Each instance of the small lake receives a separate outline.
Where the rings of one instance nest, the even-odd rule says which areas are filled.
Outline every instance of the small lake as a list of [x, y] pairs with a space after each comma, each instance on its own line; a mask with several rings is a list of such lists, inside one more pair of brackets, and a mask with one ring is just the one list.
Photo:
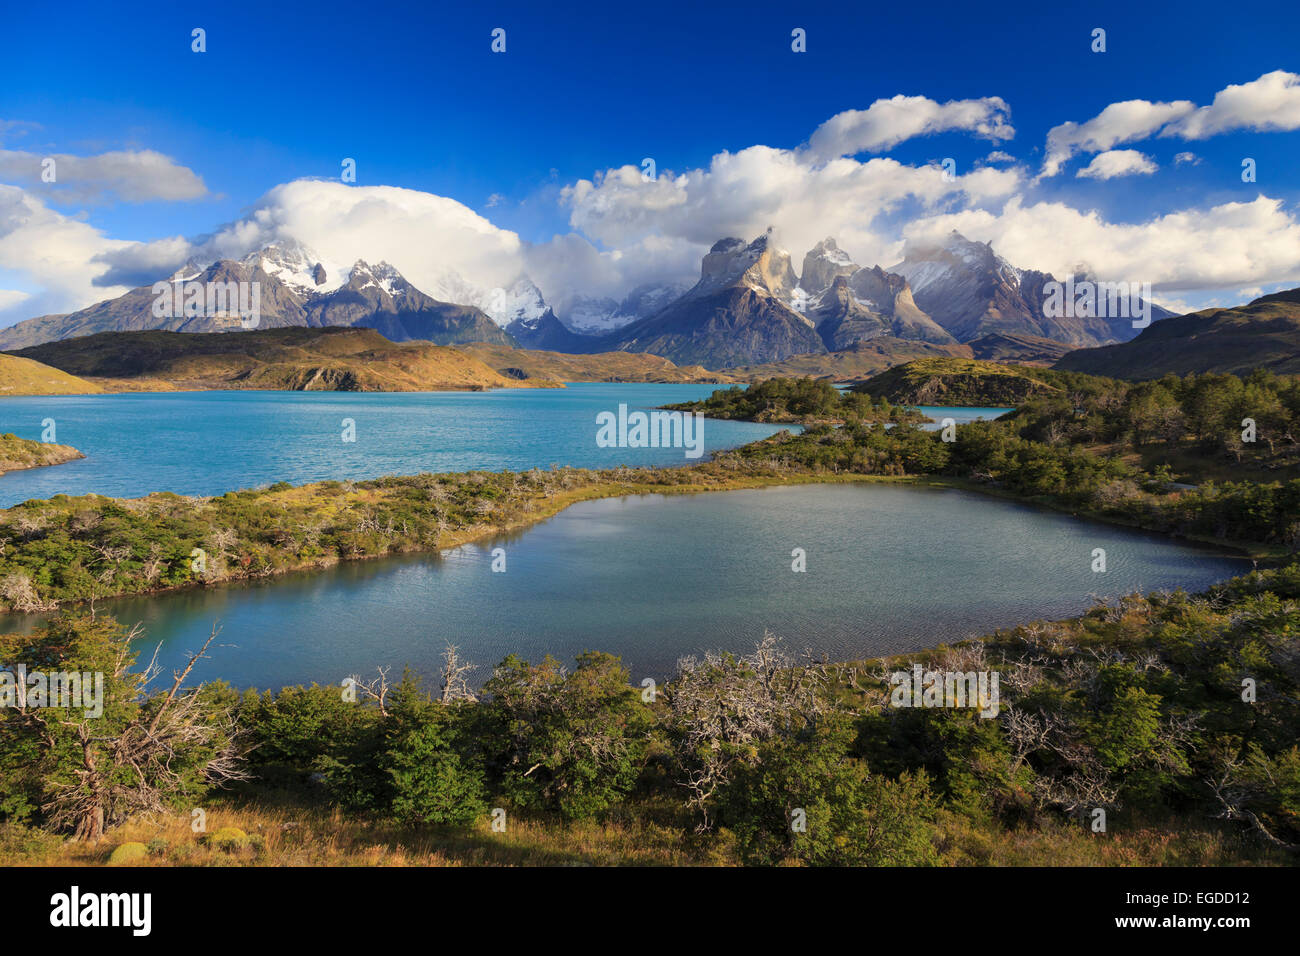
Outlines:
[[[146, 626], [148, 652], [161, 641], [164, 673], [180, 665], [219, 622], [222, 637], [193, 676], [264, 688], [313, 681], [330, 684], [385, 664], [433, 674], [446, 643], [456, 643], [484, 680], [491, 666], [511, 652], [535, 661], [548, 653], [571, 665], [574, 654], [591, 648], [621, 655], [635, 679], [670, 676], [679, 657], [714, 648], [748, 650], [770, 629], [794, 647], [842, 661], [915, 650], [1039, 618], [1058, 618], [1083, 612], [1099, 596], [1175, 587], [1198, 590], [1250, 567], [1224, 553], [964, 491], [884, 483], [792, 486], [680, 496], [637, 496], [580, 503], [515, 536], [434, 555], [345, 564], [325, 572], [297, 574], [246, 586], [99, 602], [98, 611]], [[0, 632], [29, 629], [32, 617], [0, 617]], [[1092, 550], [1106, 549], [1108, 571], [1092, 572]], [[491, 571], [493, 547], [506, 549], [506, 572]], [[805, 549], [807, 572], [792, 572], [792, 549]]]

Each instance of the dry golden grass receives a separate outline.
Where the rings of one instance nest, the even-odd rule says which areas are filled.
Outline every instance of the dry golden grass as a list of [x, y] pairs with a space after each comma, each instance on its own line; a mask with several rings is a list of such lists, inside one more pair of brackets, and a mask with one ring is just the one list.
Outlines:
[[[206, 809], [206, 835], [234, 826], [250, 837], [247, 847], [221, 850], [202, 834], [193, 832], [189, 814], [135, 821], [111, 830], [100, 844], [77, 843], [12, 824], [0, 825], [0, 866], [105, 866], [114, 848], [131, 841], [151, 845], [151, 854], [134, 866], [726, 866], [740, 863], [727, 831], [700, 837], [668, 805], [634, 801], [621, 806], [607, 820], [564, 823], [558, 819], [510, 813], [505, 832], [493, 832], [487, 817], [468, 827], [402, 827], [388, 822], [357, 819], [336, 809], [234, 801]], [[1132, 821], [1116, 814], [1109, 833], [1095, 834], [1083, 823], [1057, 822], [1041, 826], [1007, 829], [944, 811], [937, 823], [936, 843], [944, 866], [1187, 866], [1286, 865], [1289, 861], [1255, 841], [1246, 832], [1211, 821]]]

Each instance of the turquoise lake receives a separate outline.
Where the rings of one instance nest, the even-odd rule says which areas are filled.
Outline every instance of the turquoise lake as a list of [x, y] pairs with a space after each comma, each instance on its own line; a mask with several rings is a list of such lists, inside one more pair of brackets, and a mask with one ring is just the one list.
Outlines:
[[[87, 459], [0, 476], [0, 506], [61, 493], [137, 497], [157, 490], [206, 496], [283, 481], [295, 484], [327, 479], [360, 479], [430, 472], [547, 468], [554, 464], [579, 467], [658, 466], [690, 463], [682, 449], [601, 448], [596, 445], [596, 415], [625, 403], [631, 411], [708, 397], [717, 385], [575, 384], [563, 389], [509, 389], [479, 392], [384, 393], [229, 391], [14, 398], [0, 400], [0, 430], [40, 440], [44, 418], [55, 420], [57, 442], [78, 448]], [[709, 419], [704, 428], [705, 454], [775, 434], [781, 427]], [[355, 422], [355, 442], [343, 441], [344, 418]]]
[[[561, 389], [512, 389], [478, 392], [374, 393], [227, 391], [36, 397], [0, 399], [0, 431], [41, 440], [44, 419], [54, 419], [56, 441], [79, 449], [86, 459], [0, 476], [0, 507], [62, 493], [137, 497], [156, 491], [207, 496], [284, 481], [296, 484], [327, 479], [352, 480], [427, 472], [547, 468], [554, 464], [580, 467], [689, 465], [683, 449], [601, 448], [596, 445], [596, 414], [627, 404], [631, 411], [707, 397], [720, 386], [584, 383]], [[705, 455], [772, 435], [785, 427], [709, 419], [703, 429]], [[995, 416], [1006, 409], [933, 409], [933, 416], [951, 415], [959, 422]], [[344, 418], [355, 422], [355, 442], [343, 441]]]

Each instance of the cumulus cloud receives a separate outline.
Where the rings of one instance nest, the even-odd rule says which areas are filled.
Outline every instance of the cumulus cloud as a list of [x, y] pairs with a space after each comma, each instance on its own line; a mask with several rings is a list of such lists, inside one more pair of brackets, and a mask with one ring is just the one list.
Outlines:
[[20, 290], [16, 290], [0, 289], [0, 313], [15, 306], [31, 297], [30, 293]]
[[613, 249], [656, 236], [691, 243], [699, 252], [723, 236], [754, 237], [772, 225], [782, 243], [798, 257], [826, 235], [836, 235], [843, 246], [862, 258], [885, 255], [895, 240], [883, 241], [871, 224], [909, 206], [927, 209], [1007, 197], [1023, 182], [1019, 171], [984, 168], [948, 179], [938, 166], [909, 166], [885, 157], [862, 162], [844, 157], [824, 163], [811, 163], [799, 152], [758, 146], [735, 152], [717, 153], [708, 167], [647, 182], [633, 165], [611, 170], [592, 180], [581, 180], [564, 189], [560, 197], [571, 206], [571, 225], [579, 232]]
[[910, 241], [937, 242], [954, 229], [974, 240], [992, 243], [995, 250], [1015, 265], [1063, 275], [1081, 268], [1104, 279], [1150, 282], [1167, 291], [1246, 287], [1264, 282], [1300, 282], [1300, 223], [1283, 209], [1283, 201], [1262, 196], [1250, 202], [1227, 203], [1207, 209], [1176, 211], [1138, 223], [1112, 223], [1096, 211], [1082, 211], [1056, 201], [1024, 205], [1020, 197], [1011, 198], [1000, 210], [976, 209], [928, 217], [911, 223], [904, 232]]
[[1265, 74], [1249, 83], [1230, 85], [1216, 94], [1211, 104], [1189, 112], [1167, 126], [1159, 135], [1198, 140], [1243, 128], [1258, 132], [1274, 132], [1300, 129], [1300, 75], [1279, 70]]
[[1246, 129], [1259, 132], [1300, 130], [1300, 75], [1279, 70], [1265, 74], [1249, 83], [1230, 85], [1218, 92], [1210, 105], [1198, 107], [1192, 101], [1157, 102], [1133, 100], [1108, 105], [1099, 115], [1083, 123], [1066, 122], [1048, 131], [1047, 153], [1041, 176], [1056, 176], [1064, 164], [1075, 154], [1103, 152], [1123, 143], [1140, 141], [1154, 136], [1199, 140], [1230, 131]]
[[39, 290], [16, 300], [11, 291], [6, 301], [0, 300], [0, 326], [35, 315], [67, 312], [128, 290], [123, 287], [98, 287], [94, 281], [107, 270], [107, 265], [95, 263], [98, 257], [131, 244], [107, 238], [95, 227], [51, 209], [38, 198], [15, 186], [0, 185], [0, 262], [9, 270], [22, 276]]
[[323, 262], [345, 269], [359, 259], [390, 262], [419, 288], [432, 288], [452, 270], [470, 282], [490, 287], [512, 281], [519, 273], [522, 244], [515, 233], [500, 228], [456, 200], [416, 190], [385, 186], [351, 186], [335, 181], [304, 179], [277, 186], [264, 195], [246, 215], [193, 242], [171, 239], [130, 245], [103, 256], [115, 275], [127, 276], [156, 267], [173, 268], [191, 258], [203, 263], [222, 258], [237, 259], [277, 241], [296, 240], [320, 255]]
[[814, 155], [824, 159], [854, 155], [864, 152], [882, 152], [910, 138], [948, 131], [963, 131], [994, 142], [1013, 138], [1009, 106], [999, 97], [957, 100], [941, 103], [923, 96], [899, 96], [878, 100], [865, 110], [848, 110], [835, 115], [820, 125], [810, 139], [809, 148]]
[[1157, 171], [1158, 165], [1148, 157], [1136, 150], [1112, 150], [1098, 154], [1086, 167], [1076, 173], [1076, 178], [1088, 178], [1102, 180], [1107, 180], [1122, 176], [1141, 174], [1149, 175]]
[[1107, 151], [1119, 144], [1147, 138], [1171, 121], [1195, 109], [1195, 105], [1188, 100], [1169, 103], [1154, 103], [1142, 100], [1133, 100], [1109, 105], [1096, 117], [1084, 123], [1066, 122], [1049, 131], [1047, 139], [1047, 153], [1042, 173], [1044, 177], [1055, 176], [1069, 159], [1078, 152], [1093, 153]]
[[28, 187], [55, 202], [89, 203], [116, 200], [131, 202], [154, 200], [172, 201], [196, 199], [208, 194], [202, 177], [164, 154], [151, 150], [112, 151], [90, 156], [78, 156], [67, 154], [41, 154], [23, 151], [0, 149], [0, 180]]

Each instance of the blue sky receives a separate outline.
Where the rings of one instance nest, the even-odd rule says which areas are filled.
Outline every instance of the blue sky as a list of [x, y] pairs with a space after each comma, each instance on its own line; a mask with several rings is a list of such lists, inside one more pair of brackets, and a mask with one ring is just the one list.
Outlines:
[[[1068, 121], [1083, 123], [1121, 100], [1211, 104], [1218, 92], [1275, 71], [1300, 72], [1296, 4], [1187, 4], [1146, 11], [1133, 4], [1091, 4], [1076, 13], [1051, 4], [703, 4], [469, 5], [174, 3], [10, 5], [3, 15], [0, 64], [0, 149], [31, 157], [154, 150], [202, 181], [200, 196], [126, 201], [111, 189], [55, 190], [12, 174], [14, 158], [0, 176], [53, 214], [87, 226], [106, 241], [146, 243], [181, 238], [193, 243], [246, 215], [272, 188], [304, 178], [337, 181], [343, 157], [357, 160], [357, 187], [392, 186], [456, 200], [531, 248], [575, 232], [598, 254], [634, 256], [651, 247], [654, 231], [675, 230], [683, 248], [661, 253], [664, 273], [691, 261], [710, 228], [753, 226], [726, 208], [725, 188], [682, 201], [725, 208], [701, 211], [697, 221], [657, 226], [638, 210], [639, 235], [604, 221], [561, 190], [605, 171], [654, 157], [660, 173], [708, 170], [718, 155], [760, 147], [796, 151], [831, 117], [900, 95], [947, 103], [1001, 98], [1015, 136], [996, 140], [959, 127], [852, 154], [859, 163], [882, 157], [913, 168], [952, 157], [959, 175], [971, 172], [996, 149], [1013, 159], [990, 164], [1024, 171], [1014, 194], [1022, 205], [1061, 204], [1114, 225], [1266, 198], [1280, 202], [1279, 217], [1295, 218], [1300, 195], [1300, 130], [1250, 126], [1193, 139], [1159, 134], [1115, 145], [1139, 152], [1157, 171], [1100, 179], [1077, 176], [1095, 154], [1074, 155], [1058, 174], [1039, 181], [1048, 131]], [[1237, 270], [1152, 271], [1177, 301], [1206, 302], [1292, 281], [1280, 265], [1256, 261]], [[26, 307], [0, 308], [0, 325], [87, 295], [16, 259], [0, 259], [0, 288], [28, 295]], [[910, 217], [973, 209], [971, 196], [925, 201], [910, 195], [848, 249], [865, 261], [901, 236]], [[821, 206], [779, 210], [761, 188], [756, 201], [795, 237], [818, 232], [815, 224], [784, 222]], [[1291, 242], [1290, 228], [1262, 220], [1242, 243]], [[615, 270], [593, 281], [605, 293], [649, 275]], [[1032, 238], [1008, 236], [988, 223], [995, 246], [1032, 251]], [[562, 250], [552, 247], [553, 284], [580, 285], [582, 277], [553, 265]], [[791, 29], [807, 30], [807, 53], [791, 52]], [[1081, 241], [1079, 262], [1105, 261], [1105, 253]], [[494, 27], [507, 30], [504, 55], [489, 51]], [[207, 52], [190, 51], [193, 27], [206, 29]], [[1257, 161], [1257, 182], [1240, 181], [1244, 156]], [[1106, 53], [1091, 52], [1091, 30], [1106, 29]], [[998, 216], [1008, 194], [1000, 192], [988, 207]]]

